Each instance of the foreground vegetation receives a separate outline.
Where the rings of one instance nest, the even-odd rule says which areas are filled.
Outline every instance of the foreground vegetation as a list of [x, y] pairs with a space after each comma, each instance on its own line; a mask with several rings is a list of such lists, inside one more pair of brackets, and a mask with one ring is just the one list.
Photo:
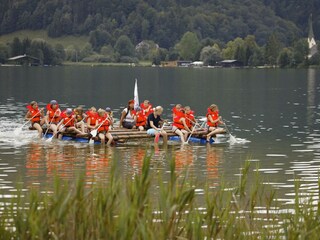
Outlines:
[[116, 161], [113, 162], [108, 185], [92, 186], [85, 185], [83, 179], [79, 178], [75, 185], [56, 179], [53, 191], [49, 191], [45, 194], [34, 191], [23, 193], [19, 192], [9, 205], [5, 205], [0, 216], [0, 236], [4, 239], [281, 239], [317, 239], [320, 232], [318, 217], [319, 213], [319, 208], [314, 209], [311, 200], [303, 202], [299, 195], [299, 184], [296, 182], [296, 192], [295, 203], [293, 207], [294, 214], [279, 212], [275, 201], [276, 195], [274, 191], [263, 187], [260, 183], [260, 179], [257, 174], [253, 183], [248, 183], [250, 165], [246, 163], [241, 172], [241, 178], [238, 185], [232, 187], [221, 184], [213, 189], [205, 188], [204, 195], [196, 195], [197, 183], [193, 182], [186, 178], [187, 172], [181, 173], [176, 173], [174, 160], [171, 161], [170, 177], [164, 181], [162, 172], [155, 176], [150, 171], [150, 157], [145, 157], [141, 173], [133, 179], [125, 179], [119, 174]]

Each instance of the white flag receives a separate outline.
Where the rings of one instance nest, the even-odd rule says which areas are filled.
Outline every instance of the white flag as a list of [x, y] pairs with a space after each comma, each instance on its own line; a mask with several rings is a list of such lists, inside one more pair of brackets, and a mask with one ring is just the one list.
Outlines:
[[139, 101], [138, 90], [137, 79], [135, 79], [134, 95], [134, 108], [137, 109], [135, 108], [139, 107]]

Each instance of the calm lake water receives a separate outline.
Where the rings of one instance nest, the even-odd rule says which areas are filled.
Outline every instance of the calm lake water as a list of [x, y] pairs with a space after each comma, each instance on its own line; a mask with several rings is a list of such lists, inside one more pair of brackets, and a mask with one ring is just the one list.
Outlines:
[[[236, 181], [239, 177], [239, 169], [247, 159], [259, 165], [261, 174], [265, 180], [263, 184], [268, 184], [277, 189], [281, 197], [280, 202], [289, 207], [294, 197], [294, 178], [300, 178], [303, 184], [302, 190], [311, 193], [317, 190], [317, 180], [320, 169], [320, 70], [310, 69], [287, 70], [273, 69], [216, 69], [101, 67], [0, 67], [0, 190], [0, 198], [11, 198], [19, 181], [26, 188], [42, 188], [52, 183], [55, 175], [68, 179], [74, 179], [79, 172], [84, 172], [87, 182], [107, 181], [112, 158], [117, 157], [124, 177], [132, 178], [141, 171], [144, 155], [154, 154], [152, 158], [152, 171], [169, 168], [168, 158], [175, 157], [178, 172], [188, 166], [190, 172], [189, 176], [199, 182], [207, 181], [210, 186], [216, 186], [222, 177], [228, 182]], [[108, 106], [113, 109], [116, 117], [120, 116], [120, 111], [133, 96], [134, 78], [138, 79], [140, 101], [147, 98], [155, 105], [163, 105], [165, 117], [171, 119], [171, 109], [174, 104], [179, 103], [191, 106], [199, 117], [205, 115], [207, 107], [212, 103], [216, 103], [220, 108], [220, 113], [226, 121], [232, 134], [244, 141], [240, 144], [217, 146], [194, 145], [182, 146], [176, 143], [170, 143], [166, 148], [160, 144], [156, 149], [149, 141], [133, 142], [110, 148], [77, 143], [56, 141], [50, 144], [36, 138], [36, 133], [25, 129], [19, 138], [13, 135], [13, 130], [22, 124], [28, 102], [35, 100], [43, 106], [52, 99], [57, 99], [62, 108], [83, 105], [87, 108], [94, 106], [104, 108]]]

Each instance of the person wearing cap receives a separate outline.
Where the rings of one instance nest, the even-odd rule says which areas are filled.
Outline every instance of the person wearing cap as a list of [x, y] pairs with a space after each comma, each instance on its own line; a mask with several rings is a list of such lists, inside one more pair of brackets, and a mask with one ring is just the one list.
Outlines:
[[221, 116], [219, 116], [219, 110], [217, 105], [213, 104], [211, 104], [207, 110], [207, 118], [208, 132], [206, 139], [208, 143], [212, 137], [216, 135], [216, 134], [225, 133], [225, 129], [219, 127], [219, 124], [224, 124], [224, 122], [222, 120]]
[[109, 128], [111, 124], [111, 120], [105, 110], [101, 109], [100, 109], [97, 111], [98, 115], [96, 123], [96, 127], [98, 131], [98, 136], [100, 139], [102, 144], [105, 144], [106, 139], [108, 139], [107, 144], [109, 146], [110, 146], [113, 140], [113, 138], [110, 132], [109, 133]]
[[124, 109], [121, 114], [120, 121], [120, 128], [135, 129], [136, 127], [136, 123], [135, 125], [136, 119], [136, 117], [134, 107], [134, 100], [130, 100], [129, 99], [127, 108]]
[[44, 118], [43, 120], [44, 115], [43, 112], [43, 108], [39, 109], [36, 101], [32, 101], [27, 107], [28, 111], [25, 117], [25, 119], [31, 121], [31, 127], [35, 128], [38, 132], [39, 133], [39, 137], [41, 138], [43, 133], [42, 125], [44, 124]]
[[[58, 125], [57, 127], [59, 132], [64, 133], [64, 132], [73, 133], [84, 135], [85, 133], [81, 131], [75, 127], [75, 114], [74, 114], [72, 109], [71, 108], [67, 108], [66, 111], [61, 114], [61, 120]], [[62, 138], [62, 136], [58, 136], [61, 138]]]
[[[152, 114], [149, 115], [147, 119], [147, 123], [146, 127], [147, 131], [147, 134], [153, 136], [159, 135], [160, 134], [163, 138], [163, 143], [166, 144], [167, 142], [167, 132], [161, 128], [160, 127], [160, 123], [164, 124], [164, 120], [161, 119], [161, 114], [163, 113], [163, 109], [161, 106], [157, 106]], [[157, 138], [155, 137], [155, 143], [157, 143], [156, 140]]]
[[135, 108], [136, 114], [136, 127], [141, 131], [145, 130], [147, 121], [147, 116], [144, 110], [139, 107], [137, 107]]
[[59, 107], [58, 102], [55, 100], [51, 100], [50, 103], [48, 103], [46, 107], [47, 109], [47, 113], [45, 118], [45, 122], [48, 128], [53, 131], [54, 136], [58, 135], [57, 134], [57, 126], [60, 121], [60, 117], [61, 111]]

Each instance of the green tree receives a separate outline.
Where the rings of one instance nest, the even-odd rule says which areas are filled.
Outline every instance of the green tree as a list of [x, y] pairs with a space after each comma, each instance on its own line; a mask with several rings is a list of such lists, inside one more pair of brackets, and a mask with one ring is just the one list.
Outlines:
[[217, 64], [216, 63], [222, 60], [221, 54], [222, 54], [220, 47], [216, 44], [215, 44], [211, 47], [212, 46], [207, 46], [202, 49], [200, 55], [200, 60], [204, 62], [204, 65], [209, 65], [213, 66]]
[[291, 49], [287, 48], [283, 48], [280, 53], [277, 59], [277, 62], [278, 64], [281, 68], [290, 67], [292, 63], [293, 57], [293, 53]]
[[57, 58], [62, 62], [62, 61], [66, 60], [66, 55], [65, 50], [63, 46], [64, 45], [58, 44], [56, 44], [54, 48], [54, 49], [56, 53]]
[[196, 58], [199, 53], [201, 45], [199, 40], [196, 34], [192, 32], [186, 32], [183, 36], [180, 41], [175, 47], [177, 50], [181, 58], [185, 60], [196, 60]]
[[145, 40], [136, 45], [135, 49], [137, 57], [140, 59], [145, 60], [152, 60], [154, 52], [160, 47], [155, 43], [152, 41]]
[[272, 34], [268, 39], [268, 40], [265, 47], [265, 57], [267, 64], [274, 65], [276, 65], [278, 56], [279, 56], [279, 52], [281, 51], [282, 45], [276, 34]]
[[9, 51], [8, 47], [3, 44], [0, 44], [0, 63], [5, 63], [9, 56]]
[[19, 38], [15, 37], [10, 45], [10, 54], [11, 56], [15, 56], [24, 54], [22, 44]]
[[116, 51], [121, 55], [119, 56], [134, 56], [135, 49], [134, 46], [131, 41], [126, 35], [123, 35], [119, 37], [114, 47]]
[[295, 65], [306, 65], [307, 63], [307, 56], [309, 51], [308, 44], [308, 43], [306, 39], [301, 39], [297, 41], [296, 41], [293, 46], [293, 57]]
[[93, 55], [93, 50], [91, 45], [90, 43], [86, 43], [84, 47], [80, 50], [79, 57], [78, 61], [79, 60], [80, 61], [85, 58], [91, 55], [92, 53]]
[[226, 45], [226, 46], [222, 51], [222, 55], [223, 59], [235, 59], [236, 57], [236, 55], [240, 55], [240, 49], [243, 45], [244, 47], [244, 40], [241, 38], [238, 37], [232, 41], [229, 41]]

